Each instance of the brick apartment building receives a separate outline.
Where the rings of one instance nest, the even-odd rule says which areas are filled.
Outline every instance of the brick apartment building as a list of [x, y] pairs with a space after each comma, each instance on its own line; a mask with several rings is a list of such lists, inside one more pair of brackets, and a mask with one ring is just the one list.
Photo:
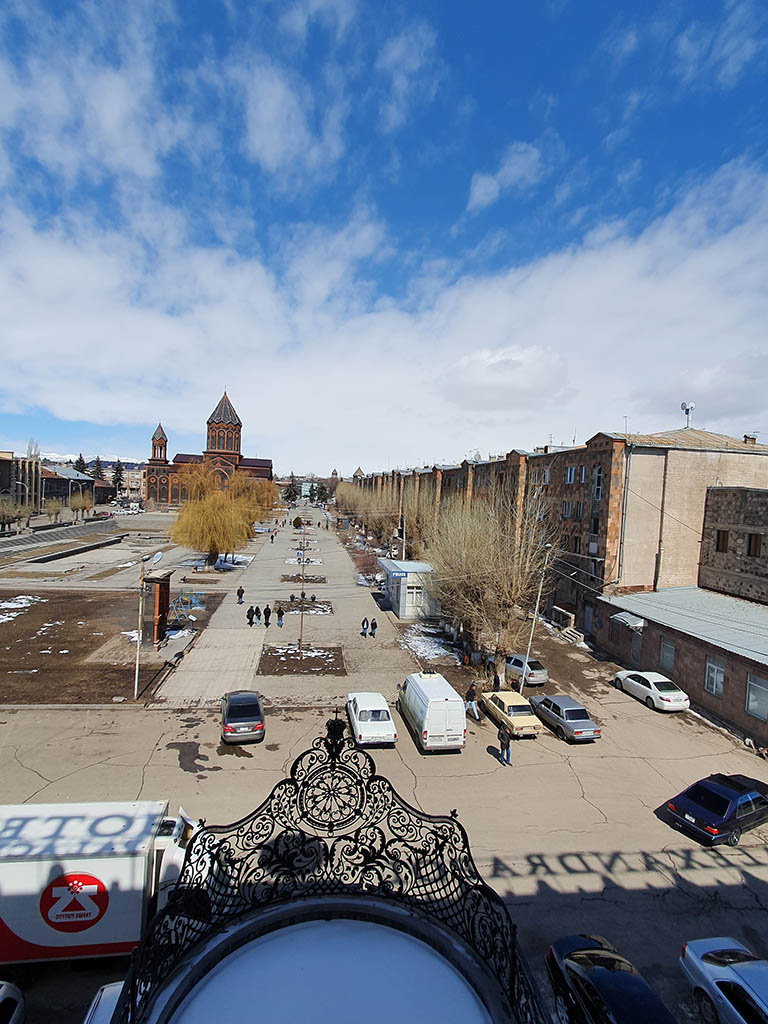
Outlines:
[[744, 487], [713, 487], [707, 491], [698, 579], [699, 586], [733, 596], [768, 604], [768, 490]]

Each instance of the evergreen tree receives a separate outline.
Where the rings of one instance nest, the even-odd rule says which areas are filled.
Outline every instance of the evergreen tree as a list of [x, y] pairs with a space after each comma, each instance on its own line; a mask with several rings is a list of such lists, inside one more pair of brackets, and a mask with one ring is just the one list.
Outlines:
[[329, 497], [329, 493], [325, 483], [321, 482], [317, 485], [316, 500], [320, 502], [326, 502]]
[[299, 496], [298, 488], [296, 484], [295, 475], [291, 472], [289, 484], [285, 491], [285, 500], [290, 501], [295, 501]]
[[112, 478], [112, 483], [118, 493], [122, 489], [124, 468], [119, 457], [118, 457], [113, 469]]
[[94, 461], [92, 470], [91, 471], [91, 476], [96, 480], [104, 480], [104, 470], [99, 455], [97, 455]]
[[83, 473], [87, 473], [87, 466], [82, 453], [80, 453], [74, 464], [74, 469], [79, 472]]
[[309, 498], [311, 502], [315, 502], [317, 499], [317, 488], [313, 482], [310, 487]]

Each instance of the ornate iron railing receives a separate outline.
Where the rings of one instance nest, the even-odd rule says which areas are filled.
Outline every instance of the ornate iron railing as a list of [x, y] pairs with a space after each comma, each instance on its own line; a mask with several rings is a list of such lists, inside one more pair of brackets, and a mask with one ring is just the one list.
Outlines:
[[289, 777], [278, 783], [263, 803], [247, 817], [230, 826], [202, 826], [189, 843], [181, 873], [166, 907], [151, 922], [136, 955], [112, 1024], [139, 1024], [144, 1021], [155, 995], [174, 968], [203, 940], [256, 908], [309, 896], [361, 894], [388, 899], [432, 915], [467, 942], [490, 968], [511, 1000], [524, 1010], [519, 1019], [527, 1024], [543, 1024], [532, 982], [519, 959], [514, 927], [501, 897], [482, 880], [472, 857], [466, 832], [454, 816], [430, 816], [409, 805], [376, 770], [372, 757], [344, 736], [345, 722], [334, 718], [327, 723], [327, 732], [293, 762]]

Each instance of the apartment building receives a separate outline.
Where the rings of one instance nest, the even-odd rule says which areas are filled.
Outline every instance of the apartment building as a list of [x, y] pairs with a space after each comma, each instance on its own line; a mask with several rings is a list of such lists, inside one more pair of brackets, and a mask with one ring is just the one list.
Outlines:
[[709, 488], [706, 497], [698, 583], [700, 587], [737, 597], [768, 604], [768, 490], [744, 487], [718, 487]]

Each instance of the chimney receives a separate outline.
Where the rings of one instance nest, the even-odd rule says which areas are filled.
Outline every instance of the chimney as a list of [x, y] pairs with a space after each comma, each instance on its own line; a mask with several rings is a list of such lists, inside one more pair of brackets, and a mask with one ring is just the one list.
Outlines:
[[743, 437], [744, 444], [751, 445], [756, 445], [756, 435], [745, 434]]

